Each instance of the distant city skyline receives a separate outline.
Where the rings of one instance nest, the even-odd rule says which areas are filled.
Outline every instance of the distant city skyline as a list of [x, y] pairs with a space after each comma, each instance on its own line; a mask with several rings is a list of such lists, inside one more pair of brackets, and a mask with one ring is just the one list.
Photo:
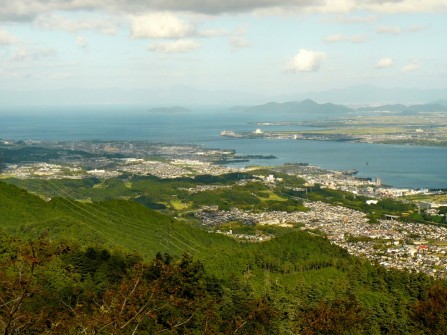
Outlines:
[[78, 90], [151, 90], [161, 95], [164, 90], [186, 86], [199, 90], [220, 92], [229, 91], [247, 93], [269, 97], [366, 85], [387, 88], [447, 89], [447, 3], [443, 0], [418, 1], [414, 0], [388, 1], [372, 0], [315, 1], [311, 0], [211, 1], [99, 0], [16, 0], [4, 3], [0, 9], [0, 90], [26, 94], [31, 91], [73, 90], [74, 96]]

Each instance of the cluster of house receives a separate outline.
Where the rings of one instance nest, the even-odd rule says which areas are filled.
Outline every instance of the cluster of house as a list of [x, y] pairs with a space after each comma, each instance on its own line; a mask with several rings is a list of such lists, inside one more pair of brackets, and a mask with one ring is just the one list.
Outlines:
[[20, 179], [26, 179], [30, 178], [35, 177], [43, 179], [53, 179], [68, 178], [79, 179], [83, 177], [83, 171], [81, 168], [74, 166], [62, 166], [58, 164], [40, 163], [27, 163], [19, 165], [17, 164], [12, 164], [8, 165], [4, 171], [4, 174], [10, 176]]
[[228, 173], [241, 171], [241, 169], [228, 167], [228, 166], [217, 165], [206, 161], [195, 160], [189, 159], [175, 159], [171, 161], [171, 164], [178, 166], [181, 166], [189, 170], [193, 171], [194, 175], [212, 175], [216, 176]]
[[196, 187], [192, 188], [183, 188], [181, 187], [177, 189], [180, 190], [184, 190], [191, 194], [192, 194], [205, 191], [211, 191], [219, 189], [229, 189], [233, 186], [229, 185], [197, 185]]
[[216, 230], [215, 233], [222, 234], [241, 241], [252, 242], [265, 242], [275, 237], [272, 235], [261, 234], [259, 233], [254, 235], [248, 234], [237, 233], [233, 233], [233, 229], [232, 231], [231, 229], [226, 231]]
[[126, 159], [126, 165], [118, 167], [120, 171], [122, 171], [138, 175], [153, 175], [162, 178], [175, 178], [194, 175], [218, 175], [240, 170], [231, 169], [217, 165], [210, 164], [211, 163], [187, 159], [177, 159], [169, 161], [146, 160], [140, 159]]
[[160, 178], [174, 178], [186, 176], [192, 172], [182, 168], [165, 162], [157, 161], [153, 161], [139, 160], [138, 162], [132, 161], [123, 166], [120, 166], [119, 169], [124, 172], [130, 173], [136, 175], [152, 175], [156, 176]]
[[446, 252], [445, 248], [431, 244], [420, 244], [416, 242], [412, 244], [407, 244], [401, 241], [389, 241], [385, 243], [386, 248], [381, 247], [378, 253], [377, 246], [373, 241], [366, 242], [360, 241], [358, 242], [349, 242], [341, 244], [351, 254], [367, 258], [373, 262], [387, 267], [391, 267], [402, 270], [405, 269], [417, 272], [423, 272], [429, 275], [440, 277], [445, 277], [447, 273], [446, 268], [447, 265], [444, 259]]
[[334, 243], [346, 249], [353, 255], [362, 256], [386, 266], [425, 272], [432, 275], [443, 276], [447, 273], [447, 259], [445, 255], [447, 251], [447, 229], [433, 225], [401, 222], [394, 216], [388, 216], [377, 223], [369, 223], [365, 213], [340, 206], [335, 206], [321, 202], [309, 202], [305, 204], [309, 211], [288, 213], [279, 211], [255, 213], [234, 208], [229, 211], [221, 211], [215, 206], [204, 207], [195, 214], [204, 225], [217, 227], [222, 224], [234, 221], [250, 225], [279, 225], [288, 227], [298, 224], [302, 225], [301, 229], [312, 231], [318, 230]]

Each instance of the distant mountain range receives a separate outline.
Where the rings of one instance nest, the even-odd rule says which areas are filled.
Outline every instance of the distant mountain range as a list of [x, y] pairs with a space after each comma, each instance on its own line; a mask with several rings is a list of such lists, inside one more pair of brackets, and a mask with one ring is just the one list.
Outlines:
[[447, 89], [421, 89], [399, 88], [382, 88], [371, 86], [358, 86], [314, 92], [305, 92], [276, 96], [257, 93], [244, 92], [229, 90], [214, 90], [200, 89], [183, 85], [179, 85], [168, 88], [152, 89], [124, 89], [120, 88], [88, 89], [82, 88], [68, 89], [16, 91], [10, 90], [0, 90], [0, 106], [22, 105], [33, 106], [90, 105], [127, 105], [166, 106], [178, 105], [185, 106], [212, 106], [227, 107], [238, 104], [243, 105], [261, 104], [267, 101], [275, 101], [280, 103], [310, 99], [319, 103], [329, 103], [351, 105], [384, 104], [402, 104], [411, 105], [431, 102], [447, 106]]
[[443, 105], [438, 103], [414, 105], [407, 105], [399, 104], [389, 105], [369, 106], [354, 108], [346, 107], [346, 106], [329, 103], [320, 104], [310, 99], [307, 99], [300, 102], [286, 102], [282, 103], [274, 102], [270, 102], [265, 104], [252, 106], [237, 106], [230, 109], [234, 111], [263, 114], [281, 114], [285, 113], [296, 114], [304, 113], [309, 114], [316, 114], [341, 115], [356, 112], [388, 112], [409, 115], [422, 113], [443, 112], [447, 112], [447, 105]]
[[307, 99], [300, 102], [292, 101], [294, 102], [283, 102], [285, 103], [270, 102], [265, 104], [246, 107], [240, 106], [232, 108], [232, 110], [236, 110], [244, 112], [257, 113], [264, 114], [269, 113], [273, 114], [284, 113], [297, 113], [320, 114], [341, 114], [348, 113], [353, 111], [352, 109], [345, 106], [332, 104], [332, 103], [319, 104], [312, 100]]
[[[273, 100], [282, 102], [287, 101], [300, 101], [306, 99], [311, 99], [320, 103], [329, 102], [340, 104], [356, 105], [367, 104], [421, 104], [435, 101], [439, 104], [438, 100], [447, 98], [447, 89], [425, 89], [403, 88], [381, 88], [373, 86], [364, 85], [316, 92], [310, 92], [278, 96]], [[442, 104], [447, 103], [444, 99]]]

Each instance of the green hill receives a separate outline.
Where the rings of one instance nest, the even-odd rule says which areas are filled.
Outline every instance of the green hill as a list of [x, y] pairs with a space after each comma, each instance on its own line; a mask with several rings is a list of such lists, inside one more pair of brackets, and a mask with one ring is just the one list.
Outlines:
[[283, 103], [271, 102], [261, 105], [254, 106], [248, 107], [243, 109], [244, 112], [257, 113], [269, 113], [273, 114], [286, 113], [297, 113], [318, 114], [344, 114], [352, 112], [353, 110], [345, 106], [332, 104], [333, 103], [318, 104], [312, 100], [308, 99], [300, 102], [285, 102]]
[[[197, 252], [198, 241], [200, 238], [202, 244], [209, 243], [211, 235], [201, 230], [197, 231], [192, 229], [189, 225], [176, 221], [171, 218], [133, 202], [122, 200], [114, 200], [92, 203], [78, 202], [71, 198], [55, 198], [47, 202], [35, 195], [11, 185], [0, 183], [0, 213], [2, 213], [1, 227], [11, 234], [18, 237], [35, 238], [45, 232], [53, 239], [70, 239], [89, 244], [100, 243], [110, 247], [119, 247], [128, 250], [134, 250], [148, 257], [153, 257], [158, 252], [168, 252], [174, 254], [181, 254], [185, 252]], [[214, 238], [222, 240], [219, 236]]]
[[[64, 310], [63, 303], [70, 307], [73, 318], [90, 322], [121, 316], [118, 310], [132, 312], [150, 306], [141, 301], [149, 301], [156, 306], [141, 317], [141, 334], [170, 328], [170, 334], [236, 333], [249, 334], [382, 334], [436, 333], [447, 318], [447, 298], [439, 302], [437, 317], [433, 317], [430, 310], [434, 280], [424, 275], [404, 271], [388, 270], [352, 256], [322, 237], [314, 236], [296, 229], [277, 229], [275, 233], [277, 237], [265, 243], [241, 243], [222, 235], [211, 233], [127, 200], [113, 200], [86, 203], [67, 198], [57, 198], [47, 201], [14, 186], [0, 183], [0, 261], [7, 272], [0, 273], [2, 299], [17, 290], [10, 280], [15, 276], [18, 260], [36, 270], [35, 293], [24, 300], [30, 316], [36, 314], [42, 304], [54, 304], [55, 310]], [[102, 334], [125, 334], [130, 330], [124, 326], [135, 323], [135, 318], [122, 316], [109, 325], [123, 325], [123, 330], [96, 332]], [[146, 283], [141, 292], [143, 300], [118, 300], [140, 288], [139, 283]], [[202, 331], [207, 319], [214, 328], [213, 332]], [[95, 309], [92, 298], [102, 302], [102, 309]], [[160, 304], [170, 307], [167, 311], [159, 311]], [[43, 244], [40, 252], [47, 256], [33, 256]], [[8, 314], [0, 309], [0, 318], [5, 319]], [[114, 301], [121, 301], [119, 306], [111, 307]], [[444, 292], [442, 283], [438, 282], [439, 291]], [[212, 312], [204, 306], [214, 306]], [[111, 312], [103, 312], [107, 305]]]

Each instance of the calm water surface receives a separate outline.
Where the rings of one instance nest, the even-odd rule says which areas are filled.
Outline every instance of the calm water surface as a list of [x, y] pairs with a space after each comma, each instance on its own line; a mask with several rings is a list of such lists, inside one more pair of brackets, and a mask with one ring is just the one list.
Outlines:
[[[198, 112], [171, 115], [145, 112], [141, 107], [92, 107], [80, 109], [74, 107], [33, 109], [32, 111], [7, 109], [0, 110], [0, 138], [15, 140], [53, 140], [57, 141], [90, 140], [148, 140], [156, 142], [187, 144], [197, 144], [213, 148], [234, 149], [240, 154], [274, 155], [279, 158], [275, 160], [252, 160], [248, 165], [279, 165], [289, 162], [305, 162], [317, 165], [323, 168], [340, 170], [357, 169], [361, 177], [380, 177], [384, 183], [399, 187], [412, 187], [447, 188], [447, 148], [337, 142], [227, 138], [219, 136], [222, 130], [245, 131], [252, 131], [258, 128], [253, 122], [280, 121], [294, 121], [320, 119], [326, 117], [321, 115], [261, 115], [231, 112], [227, 110], [205, 110]], [[276, 127], [267, 129], [305, 129], [300, 126], [282, 128]]]

